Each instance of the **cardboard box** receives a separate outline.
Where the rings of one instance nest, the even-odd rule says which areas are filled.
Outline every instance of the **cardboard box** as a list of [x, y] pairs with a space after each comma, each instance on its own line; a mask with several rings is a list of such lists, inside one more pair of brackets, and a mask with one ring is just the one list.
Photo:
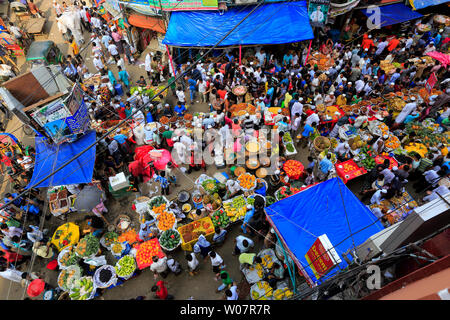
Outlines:
[[113, 191], [117, 191], [129, 186], [129, 184], [128, 180], [123, 172], [119, 173], [117, 175], [113, 177], [109, 177], [109, 179], [110, 185]]

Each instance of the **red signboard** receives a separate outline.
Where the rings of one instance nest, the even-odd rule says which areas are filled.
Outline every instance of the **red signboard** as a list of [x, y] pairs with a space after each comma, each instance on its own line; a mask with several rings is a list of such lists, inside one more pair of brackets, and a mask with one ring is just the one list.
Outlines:
[[426, 83], [426, 88], [428, 92], [429, 93], [431, 94], [432, 89], [436, 83], [437, 81], [436, 74], [433, 72], [428, 79]]
[[322, 235], [318, 237], [306, 254], [305, 257], [309, 265], [313, 271], [317, 279], [318, 279], [332, 269], [336, 264], [340, 262], [339, 258], [332, 247], [326, 235]]

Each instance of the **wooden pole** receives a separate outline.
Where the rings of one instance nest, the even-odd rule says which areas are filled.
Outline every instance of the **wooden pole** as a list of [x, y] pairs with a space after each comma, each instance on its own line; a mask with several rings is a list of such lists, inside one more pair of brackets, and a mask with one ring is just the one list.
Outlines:
[[242, 52], [242, 47], [243, 46], [239, 45], [239, 66], [241, 66], [241, 62]]

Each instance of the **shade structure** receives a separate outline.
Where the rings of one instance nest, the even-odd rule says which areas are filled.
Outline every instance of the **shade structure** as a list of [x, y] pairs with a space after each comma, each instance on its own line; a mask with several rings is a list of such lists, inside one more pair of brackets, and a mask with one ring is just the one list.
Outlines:
[[[298, 1], [294, 2], [272, 3], [261, 5], [230, 34], [219, 46], [249, 45], [278, 44], [297, 42], [304, 40], [314, 39], [313, 32], [309, 22], [307, 11], [306, 1]], [[214, 11], [195, 11], [173, 12], [170, 19], [168, 29], [162, 44], [183, 47], [208, 47], [213, 46], [244, 18], [255, 6], [249, 6], [244, 8], [240, 7], [231, 8], [222, 14]]]
[[163, 20], [158, 18], [140, 15], [136, 14], [133, 14], [129, 16], [128, 21], [131, 25], [136, 26], [141, 28], [153, 30], [160, 33], [166, 33], [164, 21]]
[[375, 8], [375, 10], [379, 9], [381, 16], [379, 20], [375, 19], [376, 13], [373, 9], [362, 9], [362, 12], [371, 20], [373, 24], [380, 27], [384, 27], [404, 22], [423, 17], [423, 15], [419, 13], [414, 11], [402, 3], [393, 4], [382, 6]]
[[[269, 220], [291, 256], [310, 284], [319, 283], [335, 274], [341, 269], [345, 268], [347, 264], [343, 258], [343, 253], [350, 249], [361, 244], [374, 234], [384, 229], [383, 225], [379, 222], [372, 212], [347, 188], [340, 178], [334, 178], [313, 186], [303, 191], [277, 202], [266, 208], [266, 212]], [[341, 262], [324, 276], [317, 278], [310, 266], [305, 256], [318, 237], [325, 234], [340, 257]], [[346, 255], [349, 259], [353, 259], [350, 255]]]
[[414, 10], [421, 9], [431, 6], [433, 6], [448, 2], [448, 0], [409, 0], [409, 2], [414, 9]]
[[92, 181], [96, 152], [96, 146], [92, 146], [89, 150], [50, 177], [41, 182], [35, 186], [33, 185], [40, 181], [70, 160], [77, 154], [96, 141], [96, 133], [92, 129], [76, 141], [71, 143], [63, 143], [59, 146], [47, 144], [43, 137], [35, 137], [36, 159], [32, 177], [30, 182], [26, 188], [34, 187], [37, 188], [58, 186], [71, 184], [88, 183]]

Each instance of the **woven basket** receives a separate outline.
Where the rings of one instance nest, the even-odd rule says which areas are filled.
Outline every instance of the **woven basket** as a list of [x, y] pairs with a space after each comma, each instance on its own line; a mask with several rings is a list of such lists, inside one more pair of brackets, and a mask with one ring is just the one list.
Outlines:
[[[331, 144], [330, 140], [328, 138], [321, 136], [319, 136], [315, 138], [313, 142], [314, 147], [317, 151], [321, 152], [326, 149], [329, 148], [330, 148]], [[324, 148], [320, 148], [319, 145], [320, 141], [321, 142], [325, 143], [326, 146]]]

